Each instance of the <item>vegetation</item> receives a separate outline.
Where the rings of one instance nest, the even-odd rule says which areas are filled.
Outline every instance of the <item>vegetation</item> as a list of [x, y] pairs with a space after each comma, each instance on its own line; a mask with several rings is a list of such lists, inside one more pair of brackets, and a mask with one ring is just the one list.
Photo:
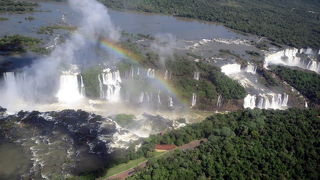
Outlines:
[[106, 175], [105, 176], [105, 177], [109, 177], [119, 173], [127, 170], [131, 168], [133, 168], [137, 166], [141, 163], [147, 160], [147, 159], [143, 157], [135, 160], [132, 160], [126, 163], [121, 164], [109, 169], [108, 170]]
[[47, 34], [52, 35], [54, 32], [54, 30], [61, 30], [72, 31], [76, 30], [76, 27], [72, 26], [56, 25], [52, 26], [44, 26], [39, 29], [37, 33], [40, 34]]
[[[181, 57], [175, 57], [175, 60], [169, 61], [166, 62], [166, 66], [169, 71], [172, 72], [174, 86], [178, 89], [182, 96], [185, 97], [191, 98], [193, 92], [197, 94], [199, 99], [216, 99], [220, 94], [226, 99], [241, 99], [245, 97], [246, 93], [243, 87], [237, 82], [231, 79], [222, 73], [221, 73], [220, 69], [214, 66], [200, 62], [196, 62], [190, 61]], [[198, 81], [193, 78], [194, 72], [199, 72], [201, 77]]]
[[126, 114], [119, 114], [115, 116], [114, 120], [122, 127], [130, 127], [130, 126], [134, 121], [135, 117], [134, 115]]
[[317, 74], [313, 72], [296, 70], [281, 66], [272, 66], [272, 71], [276, 73], [280, 78], [288, 83], [311, 101], [317, 104], [320, 104], [320, 75]]
[[320, 47], [320, 20], [319, 22], [320, 15], [319, 11], [320, 7], [320, 2], [316, 0], [284, 0], [280, 1], [276, 0], [196, 0], [184, 0], [183, 2], [180, 0], [99, 0], [109, 7], [113, 8], [134, 10], [148, 12], [162, 13], [172, 15], [217, 22], [221, 23], [230, 28], [244, 32], [258, 35], [268, 37], [269, 39], [278, 43], [299, 47], [305, 47], [310, 46], [316, 48]]
[[238, 179], [319, 179], [320, 143], [320, 111], [316, 109], [301, 110], [295, 109], [291, 109], [286, 111], [264, 110], [252, 110], [240, 111], [227, 114], [211, 116], [201, 123], [190, 125], [162, 136], [158, 135], [146, 139], [144, 144], [138, 152], [145, 149], [151, 150], [155, 143], [172, 144], [180, 145], [189, 142], [195, 139], [208, 138], [208, 142], [204, 143], [194, 150], [188, 151], [176, 151], [170, 157], [149, 161], [146, 169], [128, 179]]
[[29, 16], [24, 19], [27, 21], [33, 21], [35, 18], [33, 16]]
[[20, 13], [32, 12], [37, 5], [38, 7], [38, 4], [36, 3], [24, 1], [20, 1], [6, 0], [0, 0], [0, 13], [3, 12]]
[[269, 87], [272, 86], [276, 86], [278, 85], [277, 81], [273, 78], [271, 72], [268, 71], [263, 68], [260, 68], [260, 66], [257, 70], [257, 72], [264, 78], [262, 79], [261, 79], [264, 84]]
[[6, 21], [10, 19], [4, 17], [0, 17], [0, 21]]
[[99, 86], [99, 81], [98, 77], [100, 72], [101, 72], [101, 68], [97, 67], [91, 67], [82, 73], [83, 81], [86, 88], [86, 96], [90, 98], [96, 98], [100, 97]]
[[246, 50], [246, 53], [254, 57], [260, 57], [261, 55], [261, 54], [255, 51], [252, 51]]
[[37, 53], [45, 53], [47, 52], [44, 48], [40, 47], [41, 43], [41, 40], [35, 38], [23, 36], [21, 35], [13, 35], [9, 36], [5, 36], [1, 38], [0, 39], [0, 50], [1, 52], [10, 53], [23, 53], [29, 50], [30, 50]]

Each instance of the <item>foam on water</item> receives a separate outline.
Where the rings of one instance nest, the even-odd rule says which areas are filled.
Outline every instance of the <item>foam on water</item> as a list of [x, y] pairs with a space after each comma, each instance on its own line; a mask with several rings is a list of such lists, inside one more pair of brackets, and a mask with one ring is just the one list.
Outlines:
[[269, 94], [259, 94], [257, 95], [249, 94], [245, 97], [244, 102], [244, 108], [248, 108], [252, 109], [256, 108], [263, 109], [286, 109], [287, 107], [288, 100], [289, 96], [285, 93], [281, 94], [271, 93], [267, 93]]
[[[316, 72], [316, 73], [320, 73], [320, 62], [315, 59], [316, 52], [315, 54], [312, 49], [308, 48], [309, 49], [300, 49], [300, 52], [298, 49], [294, 48], [289, 48], [287, 49], [276, 52], [267, 54], [265, 57], [264, 67], [267, 68], [268, 66], [273, 64], [276, 65], [292, 66], [301, 68]], [[308, 56], [303, 58], [298, 55], [303, 55], [303, 54]]]

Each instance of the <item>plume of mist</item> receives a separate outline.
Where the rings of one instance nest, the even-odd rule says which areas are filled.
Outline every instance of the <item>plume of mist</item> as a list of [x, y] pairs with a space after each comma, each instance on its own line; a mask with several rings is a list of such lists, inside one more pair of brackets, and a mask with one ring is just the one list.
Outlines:
[[[60, 71], [64, 69], [60, 67], [67, 67], [71, 64], [82, 65], [86, 65], [101, 58], [95, 49], [99, 44], [99, 40], [102, 38], [108, 38], [109, 40], [116, 41], [120, 38], [120, 34], [111, 21], [106, 7], [95, 0], [68, 0], [69, 4], [74, 11], [79, 14], [80, 22], [76, 25], [78, 28], [76, 32], [71, 34], [69, 38], [63, 44], [59, 45], [47, 56], [39, 59], [32, 65], [27, 68], [24, 68], [21, 73], [22, 74], [21, 78], [17, 78], [15, 85], [18, 92], [15, 96], [20, 96], [18, 97], [5, 97], [8, 99], [16, 99], [18, 98], [25, 99], [29, 102], [48, 101], [52, 101], [52, 98], [58, 87]], [[5, 98], [1, 96], [12, 96], [12, 93], [7, 92], [8, 89], [4, 87], [1, 91], [0, 100]], [[5, 106], [10, 100], [6, 101], [1, 101], [0, 105]], [[15, 103], [16, 101], [10, 102]]]
[[165, 65], [165, 61], [169, 58], [173, 58], [174, 52], [174, 50], [177, 46], [177, 40], [173, 35], [169, 34], [159, 34], [155, 36], [155, 40], [153, 41], [151, 45], [151, 49], [159, 55], [159, 59], [160, 63], [164, 68]]

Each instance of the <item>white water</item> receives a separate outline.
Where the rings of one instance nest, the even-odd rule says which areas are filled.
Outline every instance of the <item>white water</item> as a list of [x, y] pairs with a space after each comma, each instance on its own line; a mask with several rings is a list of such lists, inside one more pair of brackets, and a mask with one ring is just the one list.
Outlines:
[[248, 64], [246, 68], [245, 67], [245, 71], [249, 73], [256, 74], [257, 67], [251, 64]]
[[155, 69], [153, 69], [149, 68], [148, 70], [147, 68], [147, 77], [150, 78], [155, 78]]
[[249, 94], [245, 97], [244, 102], [244, 108], [248, 108], [252, 109], [256, 108], [263, 109], [286, 109], [287, 107], [288, 100], [289, 96], [285, 93], [283, 94], [269, 93], [267, 94], [263, 94], [255, 95]]
[[219, 95], [217, 101], [217, 105], [216, 103], [217, 107], [221, 107], [222, 105], [222, 97], [223, 96]]
[[169, 96], [168, 99], [168, 105], [169, 107], [173, 107], [173, 98]]
[[115, 103], [120, 102], [121, 98], [121, 92], [120, 94], [121, 88], [121, 84], [122, 80], [121, 79], [119, 70], [115, 71], [112, 72], [110, 68], [103, 70], [103, 73], [102, 73], [98, 76], [100, 89], [100, 97], [107, 100], [108, 102]]
[[197, 97], [196, 93], [193, 93], [192, 96], [192, 100], [191, 107], [194, 107], [195, 106], [197, 101]]
[[159, 89], [157, 96], [158, 101], [158, 105], [159, 105], [163, 104], [161, 102], [160, 92], [161, 93]]
[[84, 98], [84, 94], [85, 94], [84, 90], [84, 86], [83, 81], [81, 76], [80, 79], [80, 85], [78, 79], [78, 74], [70, 73], [63, 73], [60, 77], [59, 89], [56, 95], [56, 98], [57, 96], [59, 102], [64, 103], [74, 103]]
[[17, 109], [22, 108], [24, 105], [23, 99], [20, 94], [18, 85], [17, 81], [16, 77], [17, 78], [14, 72], [7, 72], [3, 74], [4, 79], [3, 80], [3, 87], [1, 88], [0, 95], [0, 106], [7, 108], [9, 112], [7, 113], [11, 113], [13, 112]]
[[221, 72], [222, 72], [228, 76], [229, 75], [239, 73], [241, 72], [241, 65], [239, 64], [227, 64], [221, 67]]
[[164, 79], [167, 80], [168, 78], [168, 70], [165, 71]]
[[200, 72], [194, 72], [194, 80], [195, 80], [199, 81], [200, 77]]
[[[273, 64], [278, 65], [293, 66], [312, 71], [317, 72], [315, 73], [320, 73], [320, 62], [316, 60], [313, 56], [313, 50], [309, 48], [305, 50], [306, 49], [300, 49], [300, 52], [298, 49], [294, 48], [291, 48], [273, 53], [267, 54], [265, 58], [264, 68], [265, 67], [266, 69], [269, 65]], [[302, 58], [297, 56], [300, 54], [304, 54], [309, 56], [308, 57], [307, 59], [300, 59]]]
[[249, 63], [245, 68], [241, 68], [241, 65], [236, 63], [232, 64], [227, 64], [221, 67], [221, 72], [222, 72], [227, 75], [235, 74], [238, 73], [245, 72], [253, 74], [256, 74], [257, 67], [252, 64]]
[[149, 103], [151, 100], [150, 94], [147, 92], [141, 92], [139, 98], [139, 102], [140, 104], [145, 103]]

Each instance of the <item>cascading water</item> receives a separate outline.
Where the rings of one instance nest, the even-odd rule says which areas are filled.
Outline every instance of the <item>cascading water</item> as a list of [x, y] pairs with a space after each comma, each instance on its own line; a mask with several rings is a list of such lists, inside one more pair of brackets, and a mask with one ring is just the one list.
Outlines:
[[197, 101], [197, 97], [196, 93], [193, 93], [192, 96], [192, 100], [191, 107], [194, 107], [195, 106]]
[[80, 75], [80, 92], [83, 97], [85, 97], [85, 86], [83, 81], [83, 77]]
[[251, 64], [248, 64], [246, 68], [245, 67], [245, 71], [249, 73], [256, 74], [257, 67]]
[[288, 100], [289, 96], [285, 93], [281, 94], [271, 93], [267, 93], [269, 94], [263, 94], [255, 95], [249, 94], [245, 97], [244, 102], [244, 108], [248, 108], [252, 109], [256, 108], [263, 109], [286, 109], [287, 107]]
[[150, 103], [151, 99], [150, 93], [146, 92], [141, 92], [141, 93], [139, 97], [139, 102], [140, 104], [145, 103]]
[[158, 105], [159, 105], [163, 104], [161, 102], [160, 92], [161, 93], [159, 89], [157, 96], [158, 101]]
[[80, 84], [78, 79], [79, 75], [75, 73], [68, 72], [64, 72], [64, 73], [60, 75], [60, 80], [59, 89], [56, 95], [56, 98], [57, 96], [59, 102], [64, 103], [73, 103], [78, 101], [84, 98], [85, 97], [84, 95], [85, 93], [83, 81], [81, 75], [80, 78]]
[[111, 69], [108, 68], [102, 71], [104, 72], [102, 73], [98, 76], [100, 89], [100, 97], [107, 100], [109, 102], [114, 102], [112, 103], [120, 102], [121, 98], [121, 92], [120, 94], [121, 88], [121, 84], [122, 80], [121, 79], [119, 70], [115, 71], [112, 72]]
[[150, 78], [155, 78], [155, 69], [153, 69], [149, 68], [148, 70], [147, 68], [147, 77]]
[[168, 70], [165, 71], [164, 79], [167, 80], [168, 80]]
[[222, 105], [222, 97], [223, 96], [219, 95], [217, 101], [217, 105], [216, 103], [217, 107], [221, 107]]
[[173, 99], [170, 95], [168, 98], [168, 107], [172, 108], [174, 106], [173, 103]]
[[222, 72], [227, 75], [227, 76], [233, 74], [242, 72], [241, 71], [241, 65], [239, 64], [227, 64], [221, 67], [221, 72]]
[[200, 72], [194, 72], [194, 80], [195, 80], [199, 81], [200, 77]]
[[[313, 53], [312, 49], [308, 48], [307, 50], [301, 49], [299, 50], [295, 48], [289, 48], [291, 49], [287, 49], [274, 53], [266, 54], [264, 66], [266, 69], [269, 65], [273, 64], [277, 65], [294, 66], [316, 72], [316, 73], [320, 73], [320, 62], [318, 61], [313, 57], [316, 53]], [[298, 55], [302, 55], [303, 54], [307, 55], [308, 56], [303, 58]]]

